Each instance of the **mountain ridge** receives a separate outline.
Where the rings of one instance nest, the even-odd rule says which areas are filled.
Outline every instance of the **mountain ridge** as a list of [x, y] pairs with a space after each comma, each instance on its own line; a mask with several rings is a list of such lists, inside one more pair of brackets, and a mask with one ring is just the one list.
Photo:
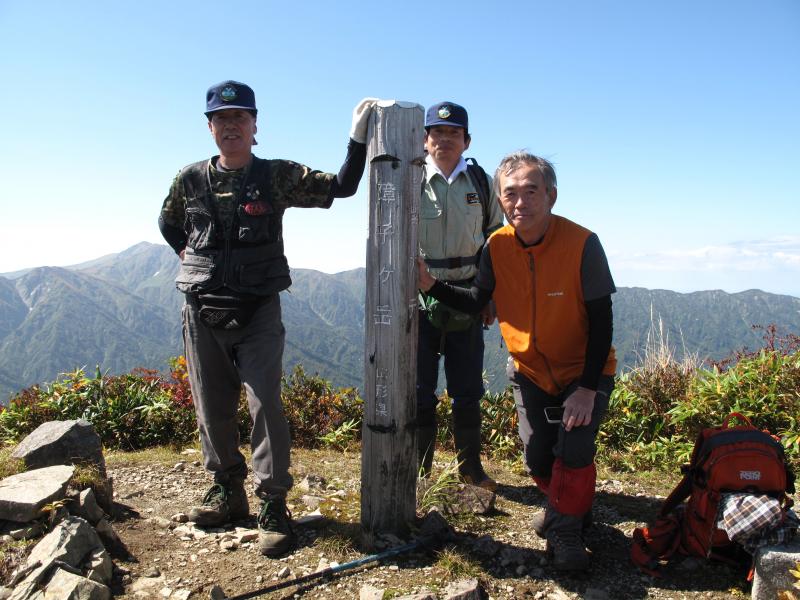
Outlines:
[[[180, 314], [183, 298], [173, 285], [179, 262], [169, 246], [142, 242], [122, 251], [69, 267], [40, 267], [0, 276], [0, 401], [32, 384], [54, 380], [59, 373], [98, 366], [111, 373], [122, 373], [138, 367], [166, 370], [168, 358], [182, 353]], [[713, 290], [685, 293], [636, 287], [619, 289], [614, 296], [615, 344], [621, 367], [629, 368], [642, 356], [649, 331], [661, 321], [665, 338], [674, 346], [678, 359], [686, 352], [700, 358], [721, 359], [742, 348], [761, 347], [761, 334], [751, 326], [776, 324], [781, 331], [800, 334], [800, 298], [753, 289], [735, 293]], [[283, 319], [287, 332], [284, 369], [288, 371], [300, 363], [308, 373], [318, 373], [337, 387], [360, 387], [363, 376], [363, 351], [365, 268], [330, 274], [308, 269], [292, 269], [293, 286], [282, 294]], [[486, 332], [485, 369], [490, 390], [504, 389], [506, 352], [496, 325]]]

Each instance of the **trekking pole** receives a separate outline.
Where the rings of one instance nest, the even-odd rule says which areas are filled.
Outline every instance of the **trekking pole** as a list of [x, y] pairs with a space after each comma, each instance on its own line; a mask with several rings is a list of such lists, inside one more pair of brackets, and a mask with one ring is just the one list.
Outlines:
[[285, 588], [306, 583], [318, 579], [328, 578], [334, 575], [369, 563], [386, 559], [415, 549], [431, 543], [431, 538], [424, 538], [407, 544], [336, 566], [327, 568], [323, 570], [289, 580], [273, 584], [260, 589], [233, 596], [227, 597], [227, 600], [245, 600]]
[[329, 578], [336, 574], [370, 563], [382, 560], [420, 548], [433, 548], [453, 538], [454, 532], [445, 519], [435, 510], [428, 513], [422, 521], [420, 529], [421, 534], [415, 541], [352, 561], [303, 576], [270, 585], [260, 589], [229, 597], [226, 600], [247, 600], [274, 591], [324, 578]]

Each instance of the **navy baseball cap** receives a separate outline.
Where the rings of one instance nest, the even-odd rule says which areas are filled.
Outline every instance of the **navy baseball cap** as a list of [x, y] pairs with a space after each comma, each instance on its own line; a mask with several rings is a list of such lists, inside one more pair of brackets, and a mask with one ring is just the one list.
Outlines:
[[465, 108], [453, 102], [445, 101], [433, 105], [427, 110], [425, 122], [425, 129], [439, 125], [454, 126], [461, 127], [468, 131], [468, 116]]
[[205, 115], [210, 118], [211, 113], [221, 110], [230, 109], [241, 109], [250, 111], [255, 117], [257, 114], [254, 91], [248, 85], [236, 81], [228, 80], [210, 87], [206, 93], [207, 108]]

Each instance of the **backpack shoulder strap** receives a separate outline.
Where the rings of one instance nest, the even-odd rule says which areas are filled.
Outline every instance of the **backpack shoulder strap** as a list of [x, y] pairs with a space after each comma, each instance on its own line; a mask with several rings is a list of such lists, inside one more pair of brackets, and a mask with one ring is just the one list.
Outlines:
[[690, 470], [686, 472], [681, 480], [662, 504], [659, 514], [662, 518], [676, 509], [679, 505], [691, 495], [692, 485], [692, 476]]
[[488, 238], [494, 229], [490, 229], [490, 221], [491, 215], [490, 208], [491, 195], [489, 187], [488, 177], [485, 171], [477, 162], [474, 158], [467, 158], [467, 173], [473, 185], [478, 192], [481, 203], [483, 214], [483, 226], [484, 238]]

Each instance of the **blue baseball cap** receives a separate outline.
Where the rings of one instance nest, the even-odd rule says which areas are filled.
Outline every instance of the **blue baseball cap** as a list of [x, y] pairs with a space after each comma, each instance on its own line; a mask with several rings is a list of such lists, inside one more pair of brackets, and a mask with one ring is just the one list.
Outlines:
[[210, 118], [211, 113], [222, 110], [231, 109], [241, 109], [249, 111], [255, 116], [257, 115], [254, 92], [249, 86], [243, 83], [231, 80], [228, 80], [212, 86], [208, 90], [206, 96], [207, 108], [205, 115]]
[[440, 125], [461, 127], [468, 131], [468, 116], [465, 108], [453, 102], [445, 101], [433, 105], [427, 110], [425, 122], [425, 129], [435, 126]]

